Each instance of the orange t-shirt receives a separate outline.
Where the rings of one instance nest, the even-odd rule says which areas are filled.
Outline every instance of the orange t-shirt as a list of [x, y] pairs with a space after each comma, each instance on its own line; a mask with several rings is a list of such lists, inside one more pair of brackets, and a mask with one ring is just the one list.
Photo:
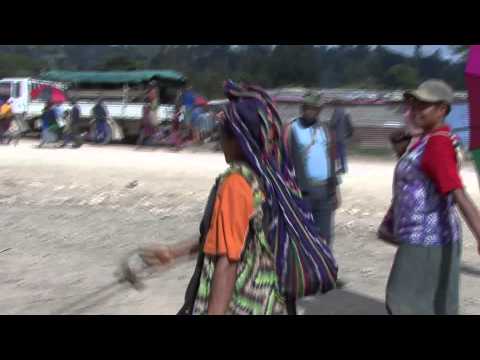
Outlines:
[[210, 228], [207, 234], [204, 249], [204, 254], [212, 256], [227, 256], [230, 261], [240, 261], [241, 257], [249, 230], [249, 223], [254, 213], [253, 194], [252, 188], [248, 183], [240, 174], [235, 173], [230, 175], [225, 179], [218, 192], [213, 211]]

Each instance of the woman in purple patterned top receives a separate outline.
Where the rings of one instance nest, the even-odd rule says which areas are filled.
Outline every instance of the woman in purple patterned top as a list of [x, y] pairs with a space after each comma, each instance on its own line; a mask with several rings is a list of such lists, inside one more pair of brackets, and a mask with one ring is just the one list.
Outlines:
[[387, 308], [390, 314], [431, 315], [438, 314], [459, 314], [459, 293], [461, 246], [462, 244], [460, 222], [456, 209], [459, 209], [477, 241], [480, 250], [480, 214], [465, 191], [459, 173], [456, 153], [449, 128], [444, 125], [444, 119], [448, 115], [453, 98], [453, 91], [446, 83], [436, 80], [430, 80], [422, 84], [417, 90], [405, 93], [405, 99], [411, 107], [413, 122], [425, 132], [419, 140], [400, 158], [395, 171], [393, 204], [390, 219], [387, 217], [383, 226], [389, 228], [398, 249], [387, 286]]

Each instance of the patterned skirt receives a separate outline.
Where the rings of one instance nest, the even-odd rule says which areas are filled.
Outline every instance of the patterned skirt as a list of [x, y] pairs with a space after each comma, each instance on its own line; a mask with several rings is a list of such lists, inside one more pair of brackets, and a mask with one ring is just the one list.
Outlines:
[[[252, 254], [251, 248], [246, 251], [242, 260], [238, 265], [234, 291], [226, 315], [287, 315], [287, 306], [285, 301], [278, 291], [278, 279], [271, 259], [263, 253]], [[205, 259], [193, 313], [195, 315], [207, 315], [209, 300], [211, 293], [213, 282], [213, 276], [215, 268], [215, 259], [207, 256]]]
[[388, 282], [386, 299], [388, 312], [395, 315], [457, 315], [459, 311], [459, 296], [461, 249], [461, 243], [450, 243], [444, 246], [430, 247], [425, 247], [406, 244], [401, 244], [398, 249]]

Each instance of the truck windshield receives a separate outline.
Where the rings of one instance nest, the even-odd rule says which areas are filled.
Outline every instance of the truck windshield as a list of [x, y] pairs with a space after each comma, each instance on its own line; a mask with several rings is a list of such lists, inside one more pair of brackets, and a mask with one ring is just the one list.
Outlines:
[[0, 100], [3, 102], [7, 100], [7, 99], [11, 97], [11, 83], [9, 82], [1, 82], [0, 85]]

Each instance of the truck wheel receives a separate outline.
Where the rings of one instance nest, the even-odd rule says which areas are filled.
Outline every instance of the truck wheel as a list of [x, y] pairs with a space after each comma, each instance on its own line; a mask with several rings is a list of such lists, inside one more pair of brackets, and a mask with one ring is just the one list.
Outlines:
[[37, 119], [33, 120], [30, 120], [28, 126], [29, 124], [30, 131], [35, 132], [41, 132], [41, 129], [42, 123], [41, 119]]

